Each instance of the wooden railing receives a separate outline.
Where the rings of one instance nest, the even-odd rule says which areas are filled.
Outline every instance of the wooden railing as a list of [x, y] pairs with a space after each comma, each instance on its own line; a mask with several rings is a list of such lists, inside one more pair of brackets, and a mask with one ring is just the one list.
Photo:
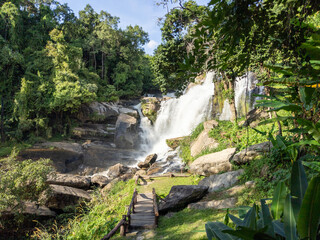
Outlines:
[[158, 220], [159, 214], [157, 201], [157, 197], [154, 187], [152, 191], [153, 195], [153, 205], [155, 217], [155, 225], [157, 228], [158, 222]]
[[116, 226], [116, 227], [111, 230], [108, 234], [101, 239], [102, 240], [107, 240], [111, 238], [119, 229], [120, 227], [120, 234], [121, 236], [125, 236], [128, 231], [128, 229], [130, 225], [131, 217], [131, 213], [134, 213], [135, 204], [137, 203], [137, 191], [135, 188], [134, 191], [128, 210], [127, 214], [122, 216], [122, 218]]
[[178, 177], [190, 177], [190, 174], [178, 174], [168, 173], [170, 174], [165, 174], [157, 176], [148, 176], [138, 175], [140, 174], [135, 175], [135, 184], [138, 185], [139, 183], [139, 179], [140, 179], [145, 182], [146, 182], [147, 179], [162, 178], [171, 177], [169, 178]]

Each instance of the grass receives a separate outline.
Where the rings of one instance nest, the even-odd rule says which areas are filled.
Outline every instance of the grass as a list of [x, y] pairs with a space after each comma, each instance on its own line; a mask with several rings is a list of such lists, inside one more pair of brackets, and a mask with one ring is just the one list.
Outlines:
[[191, 175], [190, 177], [186, 177], [162, 178], [153, 178], [153, 180], [149, 181], [149, 185], [142, 185], [138, 187], [138, 192], [144, 193], [148, 192], [152, 192], [152, 188], [155, 188], [157, 195], [164, 197], [169, 193], [172, 186], [179, 185], [197, 185], [198, 183], [202, 178], [203, 177], [195, 176]]

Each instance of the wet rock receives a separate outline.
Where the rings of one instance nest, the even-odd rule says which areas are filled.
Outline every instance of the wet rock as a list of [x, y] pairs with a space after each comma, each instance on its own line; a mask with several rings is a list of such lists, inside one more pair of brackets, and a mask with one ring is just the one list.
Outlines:
[[76, 153], [78, 154], [83, 152], [83, 149], [81, 144], [72, 142], [66, 142], [62, 141], [64, 142], [46, 142], [34, 145], [34, 148], [54, 148], [62, 150], [64, 150]]
[[110, 167], [116, 165], [114, 164], [120, 163], [124, 165], [131, 165], [136, 163], [136, 159], [140, 152], [132, 149], [121, 149], [113, 147], [109, 144], [93, 142], [86, 149], [84, 153], [84, 157], [83, 168], [79, 169], [79, 172], [83, 172], [85, 174], [90, 175], [104, 171]]
[[80, 109], [77, 115], [77, 117], [80, 121], [84, 123], [87, 122], [104, 123], [111, 122], [115, 122], [119, 113], [119, 108], [115, 104], [100, 102], [93, 102], [89, 104], [83, 104]]
[[270, 150], [272, 147], [272, 143], [270, 142], [264, 142], [262, 143], [261, 143], [250, 146], [246, 149], [245, 149], [234, 155], [231, 161], [234, 163], [238, 165], [248, 163], [248, 162], [253, 160], [258, 156], [265, 154], [270, 151]]
[[45, 198], [46, 198], [45, 205], [46, 206], [53, 209], [62, 209], [68, 206], [72, 205], [76, 205], [83, 201], [90, 201], [91, 197], [86, 191], [79, 189], [71, 187], [56, 185], [50, 185], [50, 190], [48, 194]]
[[157, 154], [151, 154], [147, 156], [144, 162], [140, 162], [138, 163], [138, 167], [142, 169], [147, 169], [155, 162], [157, 158]]
[[164, 170], [163, 166], [159, 163], [154, 163], [154, 165], [153, 163], [149, 169], [148, 168], [147, 175], [152, 175], [160, 173], [164, 171]]
[[109, 179], [113, 179], [119, 177], [124, 174], [128, 172], [129, 170], [129, 168], [128, 167], [123, 165], [119, 163], [117, 164], [113, 166], [112, 166], [108, 169], [107, 176]]
[[188, 208], [193, 209], [205, 209], [209, 208], [214, 209], [219, 209], [234, 208], [237, 202], [237, 198], [232, 197], [234, 198], [229, 198], [221, 200], [204, 201], [202, 202], [192, 203], [188, 205]]
[[157, 117], [157, 113], [160, 108], [161, 104], [161, 102], [158, 98], [154, 97], [143, 97], [141, 101], [141, 109], [144, 116], [145, 116], [153, 123], [155, 122]]
[[181, 141], [185, 139], [185, 137], [178, 137], [176, 138], [166, 139], [166, 143], [170, 148], [175, 149], [178, 147], [179, 147]]
[[84, 189], [86, 190], [90, 188], [90, 178], [82, 176], [78, 176], [70, 174], [56, 174], [52, 175], [49, 175], [47, 181], [48, 184], [50, 184], [66, 186], [77, 188]]
[[133, 178], [134, 176], [134, 174], [132, 173], [126, 173], [122, 175], [118, 178], [122, 181], [127, 181]]
[[221, 174], [212, 175], [201, 180], [198, 185], [200, 186], [204, 186], [208, 187], [208, 191], [211, 192], [219, 191], [223, 189], [229, 188], [236, 184], [238, 182], [238, 178], [244, 171], [245, 170], [241, 169], [240, 170], [229, 172]]
[[178, 211], [184, 208], [190, 203], [199, 201], [207, 192], [208, 191], [208, 187], [204, 186], [188, 185], [176, 185], [178, 186], [173, 186], [170, 191], [166, 198], [160, 203], [159, 207], [159, 211], [162, 215], [170, 211]]
[[[208, 149], [210, 150], [218, 147], [219, 143], [214, 139], [209, 137], [209, 133], [210, 129], [204, 129], [199, 135], [191, 144], [190, 150], [191, 152], [191, 156], [194, 157], [199, 154], [204, 150]], [[207, 127], [210, 124], [206, 124]]]
[[232, 166], [229, 161], [230, 161], [236, 150], [235, 148], [230, 148], [222, 151], [202, 156], [198, 158], [192, 163], [190, 165], [190, 172], [195, 174], [208, 176], [212, 174], [216, 174], [220, 172], [230, 171], [232, 168]]
[[98, 124], [84, 123], [79, 127], [73, 128], [72, 133], [72, 137], [74, 138], [81, 139], [100, 140], [106, 140], [108, 139], [112, 141], [115, 133], [115, 126], [110, 124]]
[[122, 107], [120, 107], [119, 110], [120, 113], [123, 113], [131, 116], [135, 118], [138, 118], [139, 116], [138, 112], [136, 111], [138, 110]]
[[137, 119], [131, 116], [122, 113], [119, 116], [116, 123], [116, 129], [114, 142], [118, 148], [133, 148], [137, 146], [138, 140], [138, 128]]
[[100, 175], [95, 175], [91, 177], [91, 184], [93, 184], [94, 185], [102, 188], [107, 185], [110, 181], [107, 177]]
[[22, 160], [25, 159], [39, 160], [41, 158], [47, 158], [51, 159], [55, 168], [57, 172], [62, 173], [70, 172], [71, 171], [76, 170], [79, 166], [83, 164], [83, 156], [82, 152], [78, 153], [78, 152], [61, 149], [60, 149], [35, 148], [37, 149], [28, 149], [24, 150], [19, 153], [18, 159]]

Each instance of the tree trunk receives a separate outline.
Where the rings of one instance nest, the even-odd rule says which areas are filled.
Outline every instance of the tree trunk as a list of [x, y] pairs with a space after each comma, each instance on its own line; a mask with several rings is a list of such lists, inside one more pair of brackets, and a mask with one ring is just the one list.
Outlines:
[[102, 51], [102, 58], [101, 71], [101, 79], [104, 80], [104, 54]]

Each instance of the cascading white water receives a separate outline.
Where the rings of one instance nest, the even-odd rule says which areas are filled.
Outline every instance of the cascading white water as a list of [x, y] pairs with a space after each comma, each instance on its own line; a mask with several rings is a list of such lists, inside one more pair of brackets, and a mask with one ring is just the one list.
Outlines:
[[170, 148], [166, 145], [166, 139], [180, 137], [189, 135], [197, 125], [208, 118], [212, 109], [212, 104], [210, 100], [212, 98], [214, 91], [214, 86], [213, 79], [216, 73], [210, 72], [206, 74], [206, 78], [203, 84], [194, 86], [188, 90], [185, 94], [178, 98], [172, 98], [161, 103], [161, 107], [157, 115], [157, 119], [153, 127], [147, 118], [142, 116], [139, 104], [137, 108], [141, 117], [142, 141], [142, 150], [146, 153], [138, 160], [144, 160], [145, 156], [152, 153], [158, 153], [158, 161], [164, 161], [171, 153], [169, 152]]
[[[262, 94], [263, 92], [263, 87], [259, 86], [261, 87], [256, 86], [257, 82], [257, 80], [255, 76], [252, 72], [248, 72], [247, 74], [242, 77], [237, 78], [235, 84], [234, 93], [235, 91], [235, 104], [237, 112], [239, 117], [243, 116], [245, 111], [245, 105], [247, 105], [247, 112], [248, 112], [254, 108], [255, 101], [256, 99], [252, 97], [252, 94]], [[219, 120], [230, 120], [231, 114], [230, 105], [228, 101], [229, 100], [225, 100], [223, 109], [220, 115]]]

